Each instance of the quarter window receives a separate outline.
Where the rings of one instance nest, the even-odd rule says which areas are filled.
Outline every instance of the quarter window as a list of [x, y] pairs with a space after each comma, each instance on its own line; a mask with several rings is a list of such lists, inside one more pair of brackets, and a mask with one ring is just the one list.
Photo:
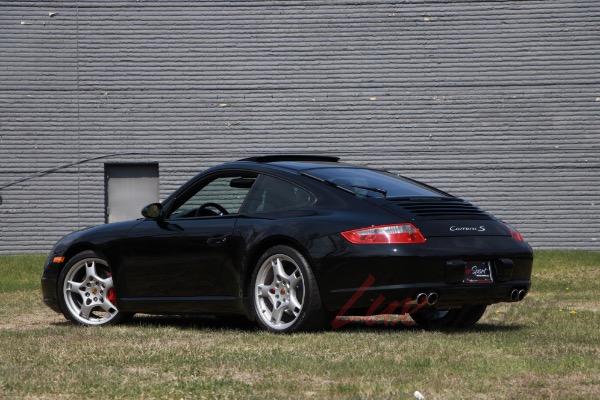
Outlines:
[[246, 213], [269, 213], [303, 209], [312, 206], [315, 199], [309, 192], [289, 182], [280, 179], [265, 175], [261, 175], [250, 193], [242, 211]]

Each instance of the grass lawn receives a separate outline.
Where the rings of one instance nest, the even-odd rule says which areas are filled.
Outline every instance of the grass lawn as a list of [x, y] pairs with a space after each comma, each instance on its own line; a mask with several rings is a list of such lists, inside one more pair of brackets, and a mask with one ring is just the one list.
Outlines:
[[127, 325], [99, 328], [82, 328], [70, 324], [42, 304], [38, 283], [44, 256], [0, 256], [0, 398], [177, 398], [374, 398], [411, 399], [416, 389], [428, 399], [532, 399], [600, 399], [600, 253], [569, 251], [538, 251], [536, 255], [532, 292], [523, 302], [490, 306], [480, 324], [468, 331], [426, 332], [413, 327], [348, 325], [339, 330], [310, 334], [276, 335], [211, 320], [139, 316]]

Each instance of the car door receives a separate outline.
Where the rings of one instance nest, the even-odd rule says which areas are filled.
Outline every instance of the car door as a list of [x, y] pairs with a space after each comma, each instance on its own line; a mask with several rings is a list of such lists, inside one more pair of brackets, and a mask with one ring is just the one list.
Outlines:
[[125, 255], [119, 274], [125, 297], [151, 300], [201, 300], [223, 295], [223, 268], [229, 269], [228, 265], [232, 262], [231, 240], [239, 210], [254, 180], [252, 175], [228, 172], [224, 172], [205, 178], [180, 195], [161, 220], [144, 220], [130, 232], [127, 249], [122, 250]]

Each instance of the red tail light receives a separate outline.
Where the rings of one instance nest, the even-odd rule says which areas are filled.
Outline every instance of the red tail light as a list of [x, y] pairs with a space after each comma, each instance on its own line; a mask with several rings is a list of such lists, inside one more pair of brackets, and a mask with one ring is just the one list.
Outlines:
[[514, 228], [508, 224], [505, 223], [505, 226], [508, 228], [513, 239], [520, 242], [524, 242], [524, 239], [521, 233], [519, 232]]
[[398, 224], [384, 225], [367, 227], [343, 232], [341, 234], [345, 239], [354, 244], [412, 244], [425, 243], [426, 239], [417, 227], [410, 223], [402, 223]]

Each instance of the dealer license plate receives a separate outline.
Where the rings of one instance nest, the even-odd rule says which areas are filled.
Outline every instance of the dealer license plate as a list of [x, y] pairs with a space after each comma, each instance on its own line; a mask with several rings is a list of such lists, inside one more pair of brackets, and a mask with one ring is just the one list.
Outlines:
[[492, 283], [493, 281], [491, 263], [490, 261], [467, 261], [465, 267], [464, 283]]

